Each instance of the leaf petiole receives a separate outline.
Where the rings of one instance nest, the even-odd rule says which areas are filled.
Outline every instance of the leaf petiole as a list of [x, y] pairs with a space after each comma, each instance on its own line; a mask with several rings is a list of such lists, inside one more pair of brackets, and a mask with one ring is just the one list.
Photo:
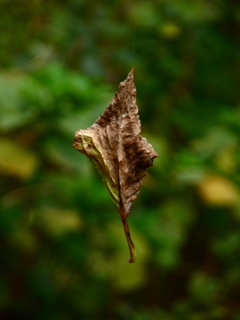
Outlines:
[[120, 212], [121, 218], [124, 230], [125, 235], [127, 240], [128, 245], [130, 254], [130, 260], [127, 262], [131, 263], [134, 263], [136, 260], [136, 251], [135, 247], [131, 238], [128, 224], [127, 219], [127, 214], [126, 214], [124, 209], [121, 205]]

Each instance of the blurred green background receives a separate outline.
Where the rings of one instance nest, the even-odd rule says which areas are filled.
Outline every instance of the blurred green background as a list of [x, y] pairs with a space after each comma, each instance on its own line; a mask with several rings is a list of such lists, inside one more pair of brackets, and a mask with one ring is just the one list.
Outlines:
[[[237, 0], [155, 0], [151, 1], [128, 0], [91, 1], [87, 0], [1, 0], [0, 7], [0, 196], [0, 319], [66, 320], [70, 319], [103, 320], [240, 320], [240, 91], [239, 87], [240, 61], [240, 8]], [[137, 101], [142, 122], [142, 133], [160, 154], [148, 172], [128, 220], [138, 256], [135, 264], [128, 264], [129, 255], [120, 219], [104, 185], [88, 159], [71, 147], [75, 132], [91, 125], [107, 106], [118, 87], [134, 65], [137, 90]]]

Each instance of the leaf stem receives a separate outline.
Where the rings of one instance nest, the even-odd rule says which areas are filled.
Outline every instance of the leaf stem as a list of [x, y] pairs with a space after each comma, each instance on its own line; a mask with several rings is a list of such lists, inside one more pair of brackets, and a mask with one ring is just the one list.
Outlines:
[[131, 263], [134, 263], [136, 260], [136, 250], [131, 238], [128, 224], [127, 220], [127, 216], [123, 207], [121, 205], [120, 212], [121, 218], [123, 225], [124, 231], [127, 241], [129, 249], [130, 255], [130, 260], [127, 262]]

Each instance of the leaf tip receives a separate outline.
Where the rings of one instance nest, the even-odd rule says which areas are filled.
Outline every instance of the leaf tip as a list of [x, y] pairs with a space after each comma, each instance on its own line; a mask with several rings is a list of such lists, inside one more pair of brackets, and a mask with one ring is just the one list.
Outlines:
[[134, 75], [135, 67], [133, 67], [129, 73], [126, 80], [129, 81], [131, 80], [132, 82], [134, 79]]
[[134, 263], [136, 260], [136, 251], [135, 247], [133, 248], [131, 248], [130, 255], [131, 255], [129, 261], [127, 262], [131, 263]]

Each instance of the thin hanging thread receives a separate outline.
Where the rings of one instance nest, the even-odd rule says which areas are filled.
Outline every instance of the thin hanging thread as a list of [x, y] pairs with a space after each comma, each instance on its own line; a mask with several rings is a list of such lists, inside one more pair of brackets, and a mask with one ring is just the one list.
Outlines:
[[51, 50], [48, 48], [47, 48], [45, 49], [37, 55], [24, 63], [23, 65], [19, 66], [15, 69], [14, 68], [11, 72], [12, 75], [18, 74], [16, 73], [21, 72], [28, 66], [34, 65], [33, 64], [38, 62], [39, 59], [47, 53], [49, 53]]
[[131, 51], [131, 64], [133, 68], [133, 66], [135, 57], [135, 53], [136, 39], [136, 30], [135, 28], [133, 35], [133, 39], [131, 49], [132, 53]]

